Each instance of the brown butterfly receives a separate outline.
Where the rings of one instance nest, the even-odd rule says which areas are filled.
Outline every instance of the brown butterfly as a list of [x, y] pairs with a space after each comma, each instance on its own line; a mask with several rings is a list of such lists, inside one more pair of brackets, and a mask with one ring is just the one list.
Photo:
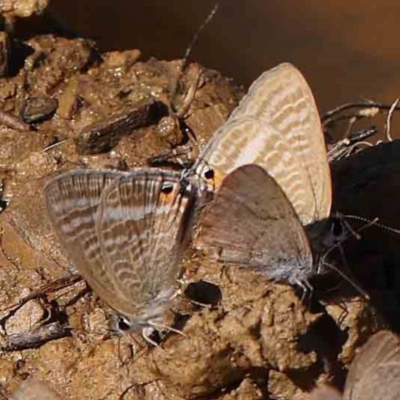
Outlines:
[[174, 294], [179, 266], [179, 257], [187, 242], [189, 223], [195, 191], [193, 186], [182, 181], [180, 174], [156, 169], [138, 169], [130, 173], [88, 170], [74, 170], [52, 177], [47, 183], [44, 190], [49, 215], [59, 239], [80, 272], [97, 294], [111, 307], [124, 317], [131, 328], [160, 327], [163, 312], [169, 300]]
[[197, 248], [211, 251], [217, 259], [255, 268], [268, 277], [277, 280], [308, 287], [308, 280], [313, 271], [313, 261], [311, 249], [304, 229], [293, 207], [280, 186], [262, 167], [252, 164], [242, 166], [231, 173], [224, 180], [214, 199], [204, 207], [200, 215], [195, 243]]

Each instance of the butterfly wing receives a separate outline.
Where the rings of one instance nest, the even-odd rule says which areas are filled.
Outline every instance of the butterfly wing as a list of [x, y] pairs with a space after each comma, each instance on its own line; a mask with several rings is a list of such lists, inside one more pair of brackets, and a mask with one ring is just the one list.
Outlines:
[[246, 165], [237, 169], [226, 177], [220, 189], [213, 200], [205, 206], [200, 215], [198, 223], [198, 231], [195, 242], [196, 247], [213, 253], [220, 260], [258, 268], [269, 278], [297, 283], [311, 274], [312, 266], [312, 256], [308, 241], [303, 228], [293, 208], [281, 188], [265, 170], [256, 165]]
[[116, 292], [108, 276], [107, 265], [103, 257], [99, 240], [96, 231], [96, 214], [100, 201], [101, 195], [104, 189], [113, 182], [118, 181], [124, 174], [120, 172], [85, 170], [73, 170], [53, 177], [45, 184], [44, 191], [47, 209], [55, 231], [68, 255], [85, 279], [96, 293], [111, 306], [118, 310], [124, 309], [125, 299]]
[[225, 176], [241, 165], [252, 163], [262, 166], [277, 181], [293, 204], [302, 223], [306, 225], [329, 216], [331, 205], [331, 180], [324, 139], [317, 108], [309, 86], [302, 75], [293, 65], [285, 63], [262, 74], [251, 86], [247, 94], [225, 124], [218, 130], [204, 150], [194, 168], [199, 176], [204, 177], [205, 171], [212, 167], [215, 174], [215, 185], [217, 189]]
[[143, 169], [132, 173], [110, 186], [104, 191], [98, 213], [97, 233], [101, 244], [102, 253], [110, 271], [110, 276], [119, 293], [131, 303], [131, 310], [124, 315], [134, 318], [147, 312], [151, 312], [172, 295], [179, 269], [179, 257], [187, 241], [192, 210], [191, 203], [195, 197], [191, 186], [186, 186], [181, 179], [180, 174], [152, 169]]
[[388, 331], [380, 331], [371, 337], [354, 359], [350, 367], [344, 391], [343, 400], [374, 400], [372, 399], [396, 400], [400, 398], [400, 343], [398, 337], [394, 334]]

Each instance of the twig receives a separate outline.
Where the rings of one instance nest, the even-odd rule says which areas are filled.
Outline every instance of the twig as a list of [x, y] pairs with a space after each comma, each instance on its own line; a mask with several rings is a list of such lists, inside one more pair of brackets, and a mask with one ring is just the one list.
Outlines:
[[63, 144], [71, 140], [72, 139], [67, 139], [60, 141], [48, 146], [42, 150], [42, 152], [46, 152], [47, 151]]
[[388, 141], [389, 142], [393, 141], [392, 137], [390, 132], [392, 115], [400, 99], [398, 97], [392, 105], [389, 111], [386, 122], [386, 137]]
[[372, 136], [378, 132], [377, 127], [373, 126], [366, 128], [349, 135], [342, 140], [336, 143], [330, 148], [328, 152], [328, 156], [329, 162], [335, 161], [348, 156], [358, 147], [361, 145], [368, 146], [373, 146], [372, 144], [362, 140]]
[[[360, 117], [370, 117], [375, 115], [379, 111], [385, 110], [389, 111], [392, 107], [392, 105], [384, 104], [371, 101], [366, 101], [363, 102], [346, 103], [331, 110], [325, 113], [321, 118], [323, 125], [326, 126], [341, 119], [348, 119], [354, 117], [354, 113], [350, 118], [350, 116], [337, 118], [334, 118], [336, 115], [342, 113], [343, 111], [355, 108], [368, 109], [361, 111]], [[394, 107], [394, 111], [400, 111], [400, 106]]]
[[207, 17], [197, 31], [193, 37], [189, 45], [186, 50], [185, 54], [182, 61], [182, 66], [181, 71], [183, 71], [186, 65], [188, 59], [192, 50], [198, 39], [201, 33], [209, 23], [210, 23], [217, 11], [219, 6], [218, 0]]

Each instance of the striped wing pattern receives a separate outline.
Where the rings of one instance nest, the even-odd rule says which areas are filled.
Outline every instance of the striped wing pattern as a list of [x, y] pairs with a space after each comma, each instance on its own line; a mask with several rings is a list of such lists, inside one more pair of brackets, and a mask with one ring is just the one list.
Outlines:
[[305, 225], [329, 217], [331, 205], [331, 182], [324, 138], [317, 109], [310, 88], [301, 73], [293, 65], [285, 63], [262, 74], [251, 86], [248, 93], [226, 122], [216, 133], [204, 150], [194, 167], [197, 175], [204, 178], [204, 173], [210, 168], [214, 170], [213, 184], [217, 190], [223, 179], [231, 172], [242, 165], [252, 163], [262, 166], [280, 185], [293, 205], [301, 221]]
[[113, 299], [113, 303], [116, 309], [123, 308], [124, 301], [108, 280], [107, 266], [103, 258], [98, 238], [96, 234], [96, 213], [99, 205], [102, 192], [111, 182], [119, 180], [124, 174], [117, 172], [107, 172], [91, 170], [74, 170], [52, 177], [46, 184], [44, 191], [47, 208], [50, 219], [63, 247], [67, 250], [68, 255], [92, 288], [97, 293], [106, 300]]
[[71, 171], [51, 179], [45, 187], [45, 195], [50, 218], [62, 244], [81, 273], [99, 296], [118, 312], [134, 319], [151, 311], [152, 301], [156, 301], [159, 297], [168, 297], [173, 287], [172, 278], [177, 272], [176, 254], [183, 243], [183, 232], [186, 206], [191, 197], [181, 190], [179, 174], [159, 171], [154, 169], [139, 169], [129, 174], [103, 171]]
[[190, 229], [187, 229], [192, 211], [191, 204], [194, 194], [189, 187], [187, 193], [183, 193], [182, 183], [179, 174], [167, 172], [157, 173], [147, 171], [139, 176], [131, 174], [123, 178], [117, 183], [111, 185], [104, 191], [98, 213], [97, 234], [100, 240], [103, 256], [111, 272], [110, 279], [134, 309], [131, 315], [139, 315], [146, 308], [148, 313], [153, 313], [170, 298], [176, 286], [176, 280], [179, 270], [179, 259], [183, 248], [187, 242]]
[[[206, 178], [208, 188], [217, 189], [217, 195], [202, 222], [204, 235], [199, 237], [198, 242], [222, 249], [222, 258], [254, 264], [272, 265], [272, 269], [287, 265], [287, 278], [291, 283], [298, 280], [293, 268], [298, 265], [308, 273], [312, 264], [311, 253], [307, 239], [296, 214], [304, 226], [329, 216], [331, 204], [330, 173], [318, 114], [312, 94], [302, 74], [290, 64], [283, 64], [264, 73], [254, 82], [246, 96], [224, 126], [217, 131], [190, 172], [195, 176], [190, 183], [176, 173], [152, 169], [138, 169], [130, 173], [75, 170], [51, 178], [46, 185], [45, 194], [49, 215], [62, 244], [84, 277], [99, 296], [118, 312], [134, 320], [148, 320], [159, 315], [159, 310], [172, 294], [179, 265], [178, 258], [190, 234], [191, 218], [198, 184], [202, 189]], [[246, 238], [251, 250], [241, 248], [240, 238]], [[224, 230], [232, 224], [236, 227], [236, 236]], [[212, 180], [204, 173], [211, 167], [213, 171]], [[263, 214], [260, 220], [256, 219], [258, 213]], [[289, 228], [290, 234], [282, 236]], [[264, 189], [262, 194], [257, 185]]]

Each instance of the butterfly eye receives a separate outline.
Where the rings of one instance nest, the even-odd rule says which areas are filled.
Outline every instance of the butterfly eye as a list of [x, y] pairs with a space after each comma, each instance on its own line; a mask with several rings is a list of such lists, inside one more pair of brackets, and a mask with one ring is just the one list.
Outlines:
[[173, 183], [169, 182], [162, 182], [161, 188], [161, 192], [166, 195], [171, 193], [173, 191], [174, 187]]
[[332, 218], [331, 223], [330, 230], [333, 236], [336, 237], [341, 237], [344, 233], [344, 228], [343, 224], [341, 220], [337, 218]]
[[215, 175], [215, 173], [213, 169], [209, 168], [208, 167], [204, 173], [204, 177], [208, 180], [210, 180], [214, 179]]

